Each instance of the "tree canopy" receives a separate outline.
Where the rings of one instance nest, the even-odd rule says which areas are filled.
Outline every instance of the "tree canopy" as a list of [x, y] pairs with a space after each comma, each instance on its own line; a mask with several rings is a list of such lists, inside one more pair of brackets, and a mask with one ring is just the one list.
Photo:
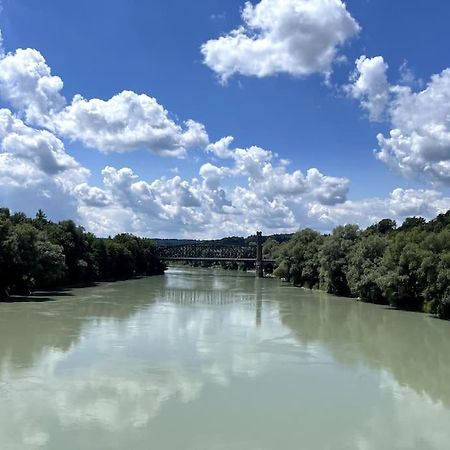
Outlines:
[[279, 245], [271, 242], [269, 255], [277, 260], [275, 275], [301, 287], [318, 288], [333, 294], [358, 298], [362, 301], [385, 304], [402, 309], [430, 312], [442, 318], [450, 318], [450, 211], [428, 222], [420, 217], [408, 217], [398, 229], [394, 220], [384, 219], [362, 231], [355, 225], [338, 226], [330, 235], [322, 235], [310, 229], [300, 230], [288, 241]]
[[70, 220], [55, 223], [48, 220], [44, 212], [40, 209], [34, 218], [29, 218], [23, 213], [11, 214], [7, 208], [0, 208], [0, 298], [15, 294], [29, 294], [32, 290], [56, 286], [105, 280], [125, 279], [135, 276], [162, 274], [165, 268], [157, 255], [156, 248], [151, 240], [134, 236], [130, 234], [122, 234], [106, 239], [98, 238]]

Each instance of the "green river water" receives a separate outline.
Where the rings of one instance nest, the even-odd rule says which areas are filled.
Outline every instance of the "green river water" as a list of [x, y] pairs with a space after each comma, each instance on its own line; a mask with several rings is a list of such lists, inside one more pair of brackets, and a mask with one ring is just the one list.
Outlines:
[[151, 450], [328, 450], [450, 449], [450, 324], [422, 314], [403, 312], [292, 287], [273, 279], [260, 280], [249, 274], [203, 269], [172, 268], [162, 276], [69, 290], [29, 303], [0, 303], [0, 450], [33, 449], [76, 450], [102, 449]]

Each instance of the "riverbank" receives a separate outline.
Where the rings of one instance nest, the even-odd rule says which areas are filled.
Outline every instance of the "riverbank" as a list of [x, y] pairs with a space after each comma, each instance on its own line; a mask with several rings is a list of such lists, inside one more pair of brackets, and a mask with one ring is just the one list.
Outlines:
[[266, 242], [264, 250], [277, 260], [276, 275], [300, 286], [317, 287], [331, 294], [347, 297], [359, 298], [368, 303], [386, 304], [402, 310], [420, 311], [434, 314], [444, 319], [450, 318], [450, 211], [428, 222], [421, 218], [408, 218], [399, 228], [393, 220], [385, 219], [363, 230], [356, 225], [337, 226], [329, 235], [323, 235], [311, 229], [300, 230], [287, 242], [279, 245], [274, 241]]
[[62, 287], [111, 279], [115, 280], [131, 278], [137, 276], [146, 276], [163, 273], [166, 267], [157, 256], [157, 249], [151, 240], [127, 234], [119, 234], [114, 237], [98, 238], [70, 220], [63, 221], [56, 223], [49, 220], [40, 209], [35, 218], [31, 218], [22, 213], [12, 213], [6, 208], [0, 208], [0, 297], [10, 297], [16, 295], [27, 295], [32, 292], [49, 287]]

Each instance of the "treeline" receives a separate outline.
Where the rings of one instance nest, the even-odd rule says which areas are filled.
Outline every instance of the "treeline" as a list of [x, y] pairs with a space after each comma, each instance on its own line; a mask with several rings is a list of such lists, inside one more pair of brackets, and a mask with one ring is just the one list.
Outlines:
[[155, 246], [151, 240], [127, 234], [120, 234], [112, 238], [103, 239], [85, 231], [82, 227], [69, 220], [56, 223], [49, 221], [40, 209], [33, 219], [22, 213], [11, 214], [8, 208], [0, 208], [0, 299], [14, 294], [27, 295], [34, 290], [44, 288], [105, 280], [125, 279], [137, 276], [160, 274], [164, 273], [165, 267], [158, 257]]
[[445, 319], [450, 319], [450, 210], [427, 223], [425, 219], [416, 217], [408, 218], [398, 229], [394, 220], [386, 219], [361, 231], [357, 225], [337, 226], [330, 235], [323, 235], [310, 229], [305, 229], [298, 232], [287, 242], [280, 244], [273, 240], [267, 240], [264, 245], [264, 255], [276, 258], [277, 264], [275, 275], [302, 287], [322, 289], [327, 292], [341, 296], [355, 297], [367, 302], [386, 304], [401, 309], [428, 312]]
[[[193, 245], [198, 247], [194, 256], [209, 258], [213, 257], [256, 258], [256, 235], [251, 235], [247, 237], [232, 236], [214, 240], [196, 240], [174, 239], [154, 239], [154, 242], [161, 247], [163, 256], [179, 257], [186, 256], [189, 252], [189, 246]], [[204, 268], [217, 267], [228, 270], [239, 270], [241, 271], [254, 270], [255, 266], [254, 262], [216, 261], [205, 261], [193, 261], [179, 262], [180, 265], [185, 265]], [[274, 234], [262, 237], [263, 243], [269, 240], [279, 244], [288, 241], [294, 234]], [[272, 264], [266, 264], [265, 269], [267, 273], [271, 273], [273, 270]], [[229, 251], [227, 253], [227, 247], [229, 247]]]
[[[176, 246], [179, 247], [187, 245], [191, 245], [220, 246], [249, 247], [255, 249], [256, 245], [256, 235], [251, 235], [247, 237], [232, 236], [214, 240], [184, 239], [166, 239], [154, 238], [153, 241], [158, 247], [168, 248]], [[272, 239], [280, 243], [289, 240], [293, 234], [273, 234], [262, 238], [263, 240]]]

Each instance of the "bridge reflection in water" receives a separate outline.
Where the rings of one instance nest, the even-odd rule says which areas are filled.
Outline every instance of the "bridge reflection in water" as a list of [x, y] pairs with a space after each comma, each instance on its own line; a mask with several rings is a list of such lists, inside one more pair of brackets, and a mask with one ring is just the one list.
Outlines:
[[217, 291], [213, 290], [203, 291], [196, 291], [176, 289], [165, 289], [164, 294], [161, 299], [165, 302], [183, 305], [191, 305], [195, 304], [204, 305], [223, 305], [248, 302], [252, 302], [255, 301], [255, 295], [234, 293], [229, 291]]
[[159, 247], [159, 253], [161, 260], [165, 261], [180, 262], [210, 262], [255, 263], [256, 276], [260, 278], [264, 277], [264, 266], [267, 264], [274, 264], [276, 260], [270, 259], [264, 259], [262, 249], [262, 232], [258, 231], [256, 235], [256, 256], [254, 248], [232, 245], [227, 245], [207, 244], [203, 243], [199, 244], [186, 244], [177, 246], [163, 247]]
[[[176, 305], [182, 305], [191, 306], [196, 305], [201, 306], [205, 305], [212, 306], [220, 306], [242, 304], [249, 309], [254, 309], [255, 313], [255, 326], [261, 327], [263, 304], [263, 286], [259, 280], [255, 279], [254, 289], [249, 292], [247, 283], [245, 290], [238, 281], [249, 279], [248, 275], [241, 277], [234, 277], [237, 283], [232, 287], [228, 284], [225, 286], [216, 286], [212, 283], [210, 288], [193, 290], [192, 288], [185, 288], [178, 286], [176, 281], [171, 283], [166, 283], [159, 293], [157, 297], [156, 303], [166, 303]], [[213, 282], [216, 278], [216, 274], [210, 277]], [[204, 280], [206, 274], [201, 271], [201, 275]], [[177, 275], [171, 272], [171, 274], [175, 279]], [[193, 272], [199, 270], [194, 268]], [[185, 277], [186, 273], [182, 273]]]
[[175, 289], [166, 289], [164, 295], [160, 297], [159, 302], [165, 302], [177, 305], [187, 305], [191, 306], [196, 304], [201, 305], [229, 305], [246, 303], [251, 308], [255, 308], [255, 324], [257, 327], [261, 327], [262, 313], [262, 294], [261, 290], [257, 289], [254, 295], [241, 294], [224, 291], [195, 291]]

